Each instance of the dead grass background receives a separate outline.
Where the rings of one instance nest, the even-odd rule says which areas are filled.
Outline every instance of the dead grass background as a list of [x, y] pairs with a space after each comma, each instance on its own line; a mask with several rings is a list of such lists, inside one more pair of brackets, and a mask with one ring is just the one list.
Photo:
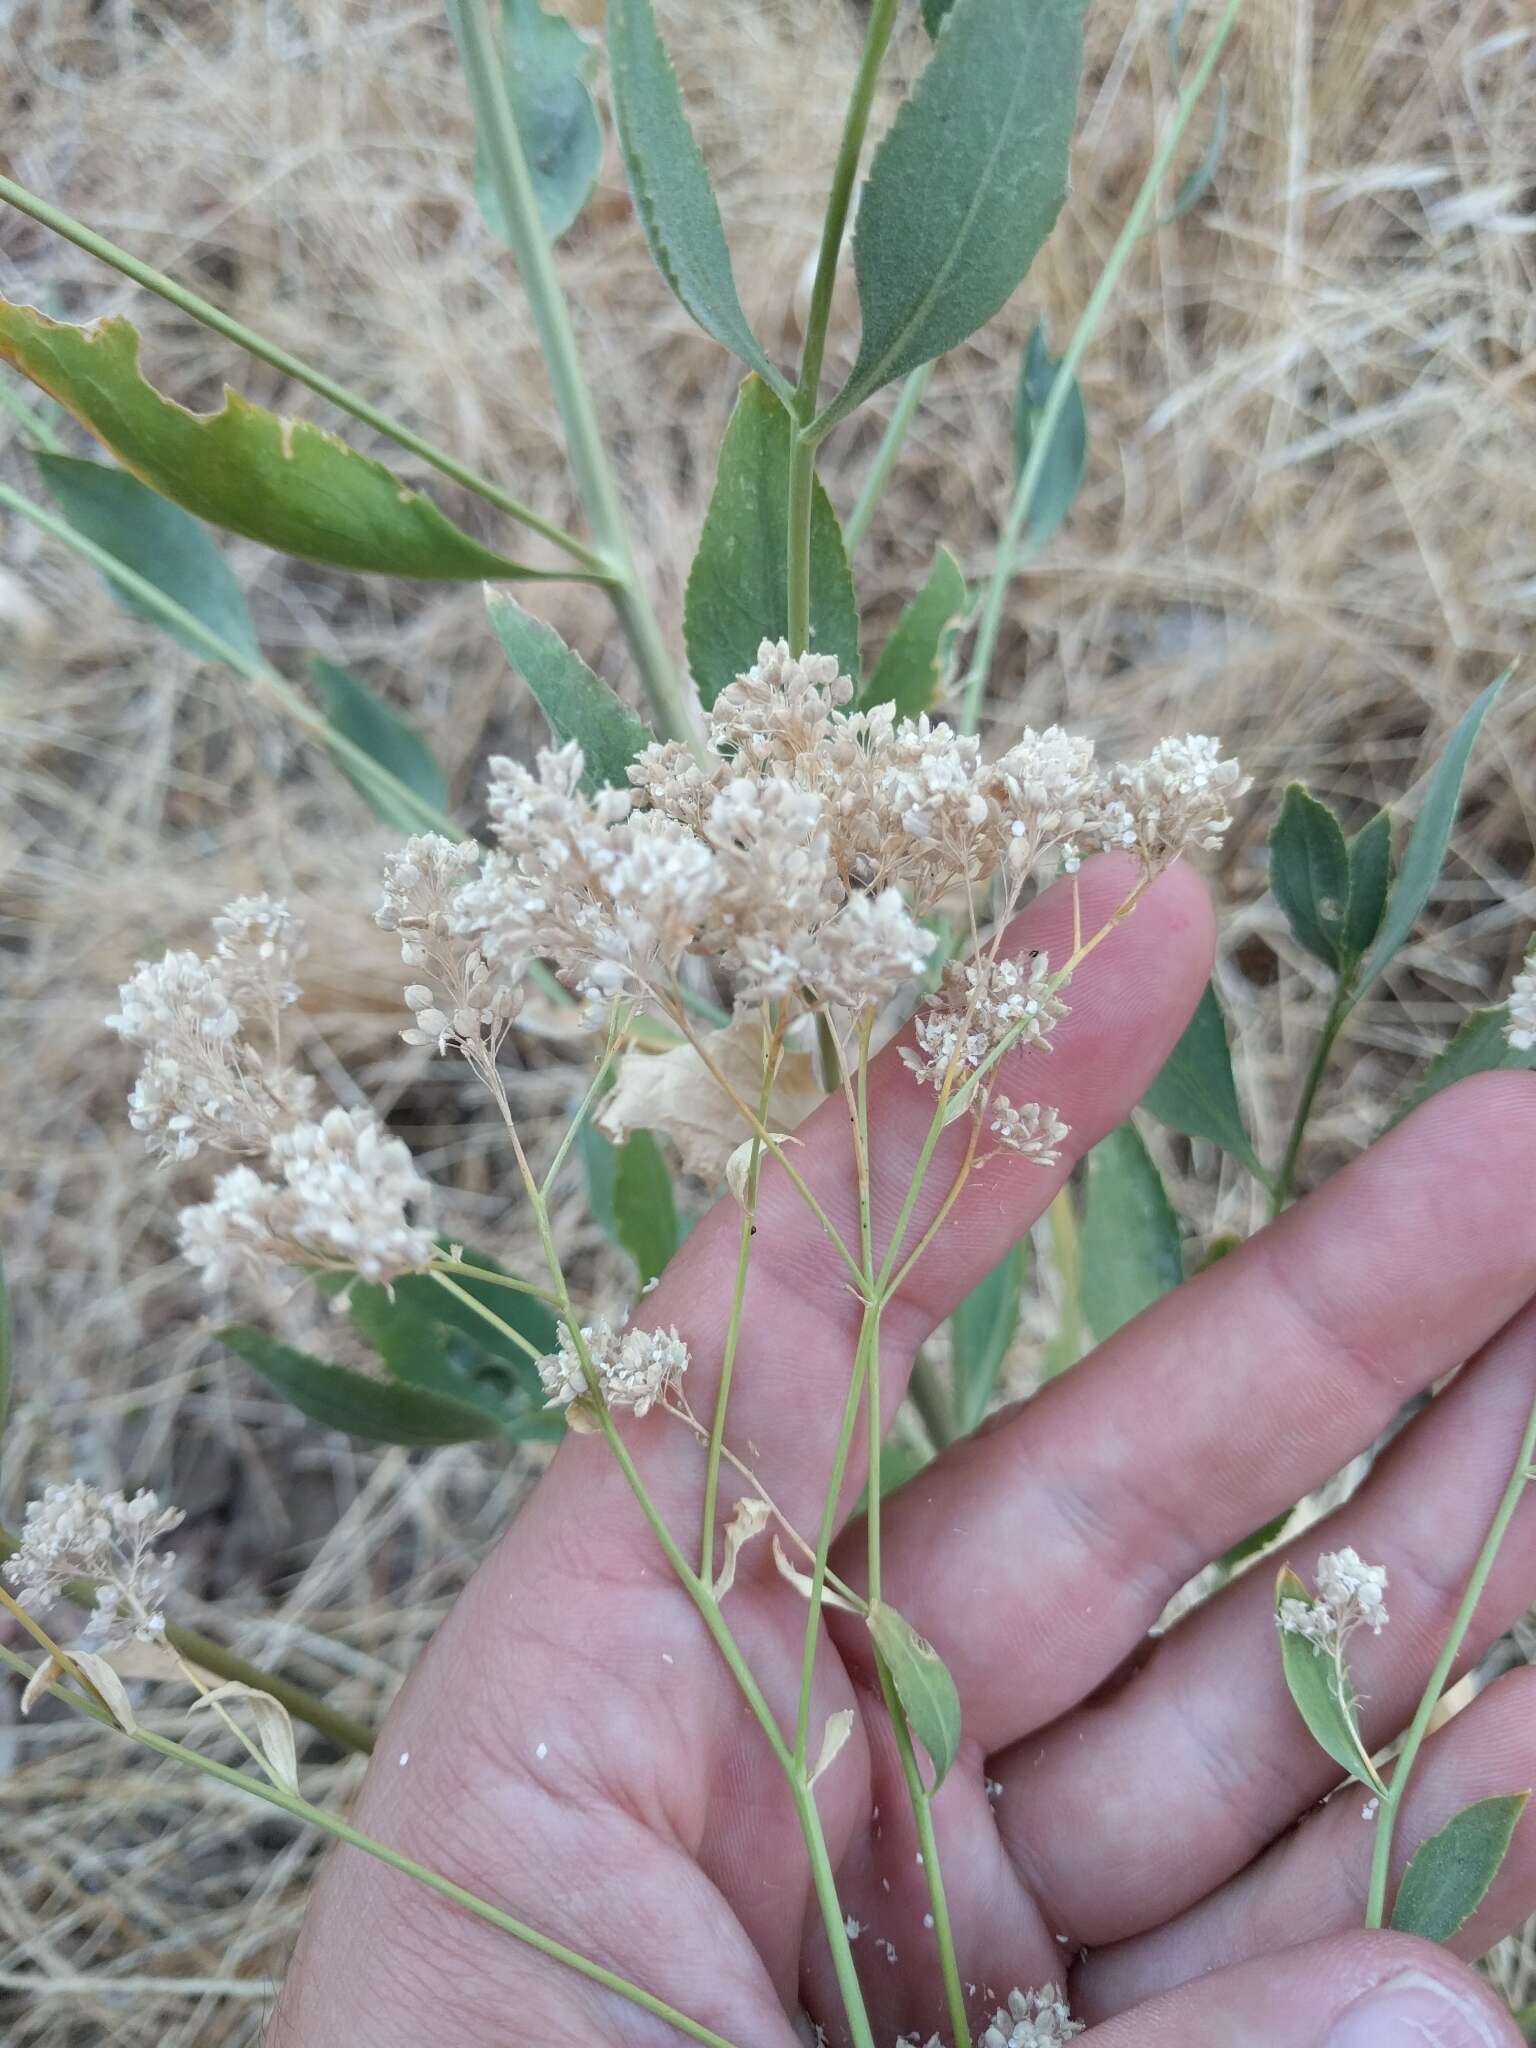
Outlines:
[[[1262, 848], [1277, 784], [1294, 774], [1360, 809], [1409, 790], [1469, 696], [1527, 644], [1536, 603], [1536, 30], [1523, 0], [1251, 0], [1225, 65], [1233, 106], [1225, 162], [1196, 213], [1147, 237], [1086, 366], [1090, 475], [1069, 529], [1017, 588], [998, 668], [997, 725], [1062, 717], [1126, 744], [1189, 725], [1224, 733], [1258, 776], [1258, 795], [1216, 881], [1229, 911], [1223, 973], [1261, 1142], [1273, 1150], [1317, 1013], [1315, 978], [1262, 899]], [[135, 957], [200, 939], [210, 912], [237, 890], [270, 887], [302, 903], [316, 931], [304, 1025], [324, 1083], [376, 1091], [452, 1197], [455, 1228], [505, 1248], [517, 1217], [451, 1073], [425, 1071], [394, 1042], [396, 966], [367, 919], [381, 834], [345, 788], [235, 683], [126, 617], [90, 572], [27, 527], [6, 531], [0, 913], [5, 1157], [0, 1232], [17, 1314], [19, 1381], [2, 1490], [9, 1519], [48, 1476], [153, 1484], [187, 1506], [183, 1610], [375, 1715], [514, 1502], [527, 1473], [479, 1450], [371, 1453], [302, 1424], [212, 1346], [170, 1225], [187, 1184], [151, 1174], [122, 1112], [130, 1065], [98, 1022]], [[514, 269], [466, 202], [467, 119], [435, 0], [12, 0], [0, 8], [0, 160], [8, 171], [571, 520], [577, 519]], [[20, 1728], [0, 1687], [0, 2024], [16, 2048], [227, 2048], [254, 2042], [301, 1910], [313, 1846], [211, 1789], [52, 1720]], [[1009, 399], [1022, 337], [1042, 313], [1059, 348], [1129, 202], [1169, 103], [1164, 1], [1094, 9], [1073, 194], [1062, 226], [1010, 313], [942, 366], [856, 573], [875, 645], [944, 537], [973, 573], [987, 568], [1007, 475]], [[661, 11], [721, 193], [748, 308], [773, 353], [792, 355], [860, 14], [847, 0], [674, 0]], [[737, 371], [682, 315], [650, 268], [611, 150], [599, 190], [560, 261], [665, 627], [677, 642], [681, 593]], [[1530, 923], [1536, 677], [1514, 682], [1475, 763], [1455, 854], [1426, 932], [1355, 1022], [1352, 1057], [1319, 1117], [1318, 1172], [1371, 1135], [1393, 1082], [1509, 975]], [[422, 723], [469, 819], [484, 754], [533, 735], [470, 589], [385, 586], [230, 543], [268, 651], [291, 666], [307, 646], [344, 658]], [[323, 406], [21, 218], [0, 216], [0, 289], [70, 318], [127, 308], [146, 331], [150, 372], [187, 403], [212, 404], [225, 376], [259, 400], [322, 418]], [[539, 600], [592, 661], [622, 680], [624, 654], [602, 602], [572, 585]], [[530, 1116], [569, 1105], [576, 1074], [558, 1047], [531, 1047], [516, 1089]], [[846, 509], [878, 432], [878, 417], [833, 439], [824, 473]], [[1193, 1191], [1196, 1221], [1250, 1222], [1241, 1190]], [[342, 1798], [356, 1773], [317, 1754], [306, 1768], [315, 1795]], [[0, 466], [33, 487], [15, 426], [0, 413]], [[603, 1261], [573, 1199], [566, 1241]], [[1501, 1967], [1526, 1997], [1517, 1945]], [[910, 24], [895, 68], [921, 60]]]

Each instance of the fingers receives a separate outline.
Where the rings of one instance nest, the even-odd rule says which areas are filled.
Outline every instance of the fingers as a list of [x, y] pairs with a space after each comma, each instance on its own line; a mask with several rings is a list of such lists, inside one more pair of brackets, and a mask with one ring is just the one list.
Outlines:
[[[1267, 1565], [1250, 1572], [1170, 1632], [1141, 1671], [1104, 1702], [1082, 1710], [992, 1768], [1006, 1786], [1000, 1823], [1077, 1937], [1090, 1944], [1117, 1939], [1206, 1895], [1250, 1860], [1338, 1780], [1338, 1772], [1309, 1736], [1284, 1686], [1273, 1621], [1274, 1569]], [[1367, 1741], [1379, 1746], [1407, 1723], [1449, 1628], [1515, 1458], [1536, 1388], [1536, 1306], [1523, 1311], [1464, 1375], [1395, 1441], [1356, 1498], [1281, 1553], [1310, 1579], [1318, 1553], [1348, 1545], [1387, 1568], [1390, 1622], [1380, 1637], [1358, 1635], [1351, 1644]], [[1478, 1608], [1463, 1662], [1476, 1658], [1528, 1605], [1536, 1548], [1536, 1495], [1528, 1494], [1515, 1514]], [[1084, 1805], [1082, 1788], [1092, 1785], [1102, 1793]]]
[[1390, 1933], [1355, 1933], [1272, 1954], [1181, 1987], [1091, 2029], [1086, 2039], [1096, 2048], [1520, 2048], [1521, 2034], [1489, 1989], [1435, 1946]]
[[[1073, 1126], [1069, 1153], [1050, 1171], [1008, 1153], [990, 1160], [976, 1174], [883, 1324], [886, 1407], [899, 1400], [914, 1346], [984, 1275], [1049, 1202], [1077, 1157], [1124, 1116], [1155, 1076], [1197, 1000], [1209, 963], [1213, 927], [1204, 887], [1191, 872], [1176, 867], [1151, 889], [1134, 915], [1095, 952], [1069, 990], [1072, 1011], [1055, 1032], [1050, 1054], [1027, 1048], [1006, 1061], [1000, 1083], [1015, 1100], [1045, 1099]], [[771, 1162], [764, 1169], [730, 1409], [729, 1436], [798, 1526], [815, 1528], [852, 1367], [860, 1311], [848, 1274], [782, 1170]], [[729, 1318], [739, 1247], [740, 1210], [727, 1200], [702, 1221], [641, 1311], [645, 1325], [677, 1325], [693, 1354], [685, 1390], [696, 1415], [709, 1416]], [[869, 1080], [876, 1245], [892, 1232], [933, 1116], [934, 1092], [918, 1084], [891, 1046], [876, 1060]], [[857, 1181], [847, 1108], [840, 1097], [827, 1102], [798, 1132], [793, 1161], [848, 1242], [858, 1243]], [[631, 1529], [633, 1514], [604, 1446], [579, 1440], [565, 1447], [537, 1504], [546, 1513], [566, 1497], [578, 1501], [582, 1529], [611, 1545], [615, 1514]], [[676, 1425], [659, 1417], [629, 1433], [634, 1454], [663, 1507], [681, 1518], [697, 1503], [704, 1464], [698, 1445]], [[1059, 884], [1015, 923], [1007, 942], [1011, 952], [1037, 948], [1064, 960], [1073, 945], [1073, 889]], [[1109, 858], [1089, 863], [1080, 878], [1082, 929], [1090, 933], [1113, 912], [1135, 880], [1130, 863]], [[963, 1160], [967, 1139], [962, 1119], [939, 1140], [907, 1243], [935, 1213]], [[862, 1486], [862, 1456], [854, 1457], [848, 1497]]]
[[1245, 1247], [1158, 1303], [1093, 1356], [991, 1430], [957, 1448], [890, 1503], [885, 1516], [885, 1593], [942, 1652], [966, 1698], [968, 1734], [990, 1751], [1063, 1714], [1133, 1652], [1173, 1591], [1211, 1559], [1319, 1484], [1377, 1438], [1407, 1398], [1456, 1366], [1522, 1304], [1536, 1278], [1536, 1213], [1525, 1196], [1536, 1133], [1536, 1082], [1515, 1074], [1484, 1076], [1443, 1094]]
[[[1166, 1927], [1089, 1957], [1082, 1967], [1081, 1997], [1089, 2010], [1112, 2011], [1196, 1976], [1359, 1923], [1364, 1909], [1375, 1829], [1362, 1815], [1366, 1794], [1357, 1786], [1346, 1786], [1299, 1829], [1246, 1871]], [[1510, 1673], [1425, 1745], [1394, 1837], [1393, 1890], [1414, 1850], [1466, 1806], [1485, 1797], [1528, 1789], [1536, 1778], [1536, 1671]], [[1527, 1816], [1517, 1824], [1508, 1857], [1482, 1906], [1450, 1944], [1455, 1953], [1473, 1960], [1526, 1920], [1536, 1903], [1536, 1823]]]

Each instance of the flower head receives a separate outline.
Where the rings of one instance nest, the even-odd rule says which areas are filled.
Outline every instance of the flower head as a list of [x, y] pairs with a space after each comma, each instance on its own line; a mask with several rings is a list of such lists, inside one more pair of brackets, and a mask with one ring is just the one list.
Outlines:
[[1516, 1051], [1528, 1051], [1536, 1047], [1536, 967], [1528, 966], [1512, 980], [1508, 1003], [1507, 1042]]
[[977, 1070], [1004, 1042], [1045, 1046], [1055, 1026], [1068, 1012], [1053, 986], [1047, 954], [1037, 952], [1022, 956], [982, 956], [968, 963], [951, 962], [936, 995], [915, 1021], [916, 1048], [902, 1047], [901, 1059], [922, 1081], [940, 1084], [953, 1062], [964, 1072]]
[[211, 922], [217, 942], [215, 960], [231, 998], [237, 1006], [281, 1009], [297, 1003], [301, 991], [293, 976], [308, 948], [303, 924], [286, 903], [265, 894], [232, 900]]
[[1063, 1993], [1052, 1983], [1039, 1990], [1024, 1992], [1014, 1989], [1009, 1996], [1006, 2010], [997, 2011], [993, 2020], [980, 2037], [979, 2048], [1055, 2048], [1084, 2032], [1084, 2023], [1072, 2019]]
[[1108, 777], [1096, 813], [1089, 822], [1092, 833], [1105, 848], [1137, 852], [1150, 873], [1156, 872], [1190, 850], [1217, 851], [1232, 823], [1230, 807], [1252, 785], [1235, 760], [1221, 760], [1219, 741], [1201, 734], [1161, 740], [1141, 763], [1118, 765]]
[[[617, 1336], [606, 1319], [598, 1318], [580, 1332], [608, 1407], [631, 1408], [641, 1418], [678, 1382], [690, 1362], [687, 1348], [674, 1327], [655, 1332], [631, 1328]], [[562, 1325], [558, 1334], [558, 1351], [539, 1361], [540, 1378], [550, 1407], [565, 1408], [590, 1396], [578, 1346], [569, 1329]]]
[[128, 1500], [120, 1491], [102, 1492], [79, 1481], [49, 1486], [27, 1509], [18, 1547], [4, 1570], [22, 1605], [40, 1609], [62, 1595], [71, 1581], [82, 1578], [97, 1582], [98, 1593], [87, 1637], [97, 1648], [112, 1649], [134, 1639], [153, 1641], [164, 1631], [163, 1590], [173, 1555], [155, 1555], [154, 1546], [185, 1519], [178, 1508], [161, 1508], [154, 1492], [141, 1491]]
[[1320, 1650], [1335, 1651], [1359, 1626], [1379, 1635], [1389, 1620], [1383, 1597], [1387, 1582], [1386, 1568], [1365, 1563], [1352, 1547], [1319, 1556], [1317, 1571], [1318, 1595], [1315, 1601], [1289, 1597], [1280, 1602], [1276, 1619], [1282, 1632], [1300, 1635]]
[[1055, 1167], [1059, 1162], [1061, 1145], [1069, 1134], [1069, 1129], [1054, 1110], [1034, 1102], [1016, 1106], [1004, 1094], [993, 1094], [989, 1104], [989, 1128], [1001, 1146], [1026, 1158], [1043, 1167]]

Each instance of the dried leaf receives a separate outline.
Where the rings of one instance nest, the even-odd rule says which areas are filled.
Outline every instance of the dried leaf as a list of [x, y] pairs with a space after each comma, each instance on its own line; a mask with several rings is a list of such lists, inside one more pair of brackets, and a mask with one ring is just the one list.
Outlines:
[[285, 1790], [297, 1795], [298, 1785], [296, 1753], [292, 1722], [286, 1709], [271, 1694], [231, 1679], [217, 1686], [194, 1702], [190, 1713], [234, 1701], [247, 1706], [254, 1724], [257, 1744], [275, 1781]]
[[71, 1651], [71, 1658], [99, 1695], [118, 1726], [124, 1732], [131, 1735], [137, 1732], [138, 1724], [122, 1678], [107, 1657], [97, 1653]]
[[717, 1603], [734, 1584], [739, 1554], [744, 1545], [765, 1529], [772, 1513], [769, 1502], [758, 1498], [745, 1499], [736, 1502], [732, 1519], [724, 1534], [724, 1559], [713, 1589]]
[[853, 1709], [844, 1709], [828, 1718], [819, 1755], [809, 1781], [812, 1787], [836, 1759], [849, 1740], [854, 1724], [855, 1717]]
[[[779, 1572], [807, 1601], [811, 1598], [814, 1583], [812, 1576], [795, 1566], [784, 1551], [779, 1539], [776, 1535], [773, 1539], [774, 1562]], [[859, 1612], [854, 1604], [835, 1591], [830, 1585], [824, 1583], [822, 1591], [823, 1606], [851, 1613]]]
[[20, 1704], [20, 1710], [23, 1716], [29, 1715], [33, 1708], [63, 1674], [63, 1667], [51, 1654], [34, 1670], [23, 1692]]

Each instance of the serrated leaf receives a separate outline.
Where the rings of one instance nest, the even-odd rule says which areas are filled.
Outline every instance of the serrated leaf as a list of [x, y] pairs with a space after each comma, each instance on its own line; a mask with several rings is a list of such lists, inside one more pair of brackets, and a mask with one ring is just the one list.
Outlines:
[[[436, 809], [444, 809], [447, 797], [446, 784], [438, 764], [420, 735], [348, 670], [319, 656], [310, 658], [315, 688], [330, 726], [374, 760], [408, 790]], [[336, 765], [383, 822], [408, 834], [420, 830], [421, 813], [359, 771], [345, 754], [334, 753]]]
[[1350, 860], [1343, 832], [1332, 812], [1295, 781], [1289, 785], [1269, 841], [1271, 888], [1299, 944], [1338, 974], [1346, 962], [1342, 946], [1349, 908]]
[[931, 708], [942, 691], [958, 629], [968, 609], [969, 595], [963, 574], [950, 552], [940, 545], [922, 589], [903, 612], [886, 643], [860, 701], [861, 710], [885, 703], [893, 704], [899, 717], [915, 717]]
[[1509, 678], [1507, 670], [1475, 700], [1455, 727], [1431, 777], [1390, 895], [1380, 935], [1362, 970], [1356, 988], [1357, 996], [1372, 984], [1412, 932], [1441, 871], [1460, 800], [1461, 789], [1470, 756], [1484, 719]]
[[1266, 1176], [1245, 1129], [1237, 1094], [1224, 1017], [1213, 985], [1207, 984], [1190, 1022], [1141, 1106], [1177, 1132], [1212, 1142], [1238, 1160], [1260, 1180]]
[[[784, 637], [788, 631], [787, 514], [792, 425], [787, 411], [759, 377], [745, 379], [722, 442], [715, 485], [685, 593], [685, 637], [690, 668], [703, 706], [711, 707], [723, 688], [755, 663], [760, 642]], [[810, 634], [813, 651], [833, 654], [856, 685], [859, 677], [859, 621], [850, 572], [836, 516], [819, 478], [812, 486]]]
[[[1358, 1728], [1358, 1707], [1347, 1669], [1341, 1673], [1335, 1659], [1302, 1634], [1282, 1629], [1278, 1632], [1285, 1679], [1292, 1698], [1315, 1741], [1346, 1773], [1379, 1795], [1382, 1787], [1364, 1751]], [[1282, 1601], [1293, 1599], [1316, 1605], [1304, 1582], [1288, 1568], [1281, 1568], [1277, 1579], [1276, 1610], [1278, 1616]]]
[[957, 1433], [963, 1436], [976, 1428], [985, 1415], [1018, 1323], [1023, 1284], [1028, 1269], [1029, 1247], [1027, 1239], [1014, 1246], [958, 1307], [950, 1319], [953, 1404]]
[[[255, 659], [260, 651], [246, 601], [236, 579], [206, 531], [190, 515], [125, 470], [58, 454], [39, 452], [33, 457], [46, 485], [71, 525], [163, 592], [225, 641]], [[207, 647], [177, 626], [170, 624], [119, 585], [111, 582], [112, 594], [131, 612], [158, 625], [203, 659]]]
[[1350, 959], [1358, 961], [1374, 941], [1381, 925], [1391, 881], [1392, 817], [1390, 810], [1383, 807], [1349, 842], [1350, 892], [1343, 942], [1344, 951]]
[[585, 759], [583, 786], [590, 791], [602, 786], [628, 788], [627, 765], [654, 737], [649, 728], [549, 625], [534, 617], [505, 592], [486, 591], [487, 614], [505, 653], [543, 710], [557, 742], [578, 741]]
[[198, 414], [163, 396], [145, 380], [139, 367], [140, 336], [128, 320], [113, 316], [84, 327], [53, 321], [34, 309], [0, 300], [0, 355], [63, 405], [140, 481], [196, 517], [286, 553], [344, 568], [432, 580], [526, 577], [543, 574], [483, 546], [450, 521], [424, 493], [404, 485], [387, 467], [355, 452], [336, 436], [306, 421], [281, 418], [226, 388], [224, 406], [213, 414]]
[[[1027, 537], [1031, 548], [1043, 546], [1065, 522], [1080, 489], [1086, 465], [1087, 440], [1086, 415], [1080, 388], [1075, 378], [1055, 424], [1029, 511]], [[1042, 324], [1037, 323], [1029, 338], [1021, 364], [1014, 411], [1015, 476], [1021, 475], [1038, 436], [1042, 414], [1060, 368], [1060, 360], [1049, 355]]]
[[1197, 164], [1181, 183], [1171, 207], [1164, 217], [1164, 225], [1174, 223], [1197, 204], [1210, 186], [1224, 153], [1229, 123], [1229, 98], [1225, 80], [1218, 80], [1211, 134]]
[[479, 1407], [394, 1381], [379, 1381], [281, 1344], [264, 1331], [248, 1326], [231, 1326], [218, 1333], [225, 1345], [305, 1414], [322, 1425], [381, 1442], [416, 1446], [445, 1445], [498, 1436], [496, 1421]]
[[843, 416], [880, 386], [956, 345], [992, 317], [1017, 288], [1057, 218], [1067, 187], [1068, 157], [1081, 69], [1082, 0], [955, 0], [923, 73], [875, 153], [858, 211], [853, 252], [863, 325], [858, 355], [846, 386], [823, 416], [824, 425]]
[[1103, 1342], [1184, 1279], [1179, 1226], [1160, 1174], [1134, 1124], [1127, 1121], [1089, 1152], [1081, 1240], [1081, 1301], [1093, 1336]]
[[1508, 1851], [1515, 1828], [1531, 1795], [1527, 1791], [1483, 1799], [1463, 1809], [1418, 1848], [1407, 1868], [1397, 1894], [1391, 1924], [1394, 1930], [1439, 1943], [1449, 1943], [1476, 1911], [1494, 1881]]
[[687, 121], [676, 74], [657, 30], [649, 0], [609, 0], [608, 19], [610, 81], [622, 155], [639, 219], [658, 269], [687, 312], [706, 332], [771, 382], [780, 382], [750, 327], [741, 306], [721, 217], [704, 161]]
[[[600, 169], [603, 150], [602, 127], [589, 83], [594, 52], [577, 30], [558, 13], [544, 10], [536, 0], [501, 0], [501, 68], [544, 232], [553, 241], [568, 231], [587, 202]], [[475, 199], [488, 229], [509, 246], [516, 247], [487, 158], [484, 142], [476, 138]]]
[[1518, 1050], [1510, 1045], [1506, 1034], [1509, 1020], [1507, 1005], [1472, 1012], [1446, 1046], [1436, 1056], [1421, 1079], [1392, 1116], [1394, 1124], [1435, 1094], [1469, 1076], [1490, 1071], [1536, 1071], [1536, 1048]]
[[931, 1791], [937, 1791], [958, 1753], [962, 1731], [960, 1699], [953, 1680], [937, 1651], [894, 1609], [881, 1601], [872, 1604], [865, 1620], [877, 1652], [888, 1673], [912, 1731], [927, 1752], [935, 1774]]
[[634, 1260], [642, 1288], [660, 1275], [676, 1251], [679, 1241], [678, 1222], [669, 1169], [661, 1149], [649, 1132], [635, 1131], [618, 1147], [614, 1191], [614, 1214], [618, 1240]]

